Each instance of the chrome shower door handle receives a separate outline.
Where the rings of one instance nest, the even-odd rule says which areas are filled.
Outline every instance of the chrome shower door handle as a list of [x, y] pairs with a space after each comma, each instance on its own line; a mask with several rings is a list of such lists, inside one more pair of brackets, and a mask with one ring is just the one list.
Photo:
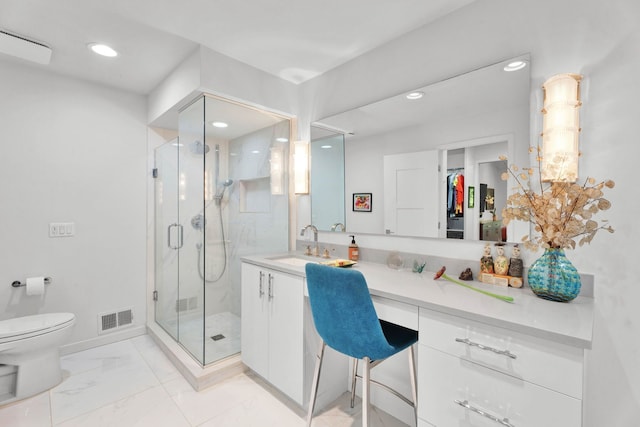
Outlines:
[[[173, 223], [168, 226], [167, 231], [167, 246], [171, 249], [177, 250], [183, 247], [183, 226], [177, 223]], [[172, 238], [172, 232], [174, 228], [177, 230], [177, 234], [179, 243], [176, 247], [172, 243], [173, 239]]]
[[178, 249], [183, 247], [183, 226], [180, 224], [176, 224], [178, 228], [179, 242], [179, 244]]
[[179, 224], [174, 223], [172, 224], [170, 224], [167, 228], [167, 245], [170, 249], [174, 249], [175, 250], [180, 248], [172, 245], [172, 229], [178, 225]]

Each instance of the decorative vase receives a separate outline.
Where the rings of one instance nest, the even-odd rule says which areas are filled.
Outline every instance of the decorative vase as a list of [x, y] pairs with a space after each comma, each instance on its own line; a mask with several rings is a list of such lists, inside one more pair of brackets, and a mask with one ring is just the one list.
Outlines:
[[538, 296], [544, 299], [562, 302], [567, 302], [572, 300], [579, 294], [581, 287], [580, 277], [577, 270], [572, 264], [566, 256], [563, 249], [550, 248], [545, 250], [544, 254], [532, 264], [528, 271], [528, 283], [533, 292]]

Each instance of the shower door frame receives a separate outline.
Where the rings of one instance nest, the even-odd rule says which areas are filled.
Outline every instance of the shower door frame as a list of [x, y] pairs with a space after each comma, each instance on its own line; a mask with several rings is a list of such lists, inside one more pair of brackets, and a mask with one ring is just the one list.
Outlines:
[[[173, 338], [178, 345], [184, 349], [191, 358], [203, 367], [226, 358], [216, 359], [207, 364], [207, 358], [205, 344], [205, 330], [206, 304], [205, 291], [206, 287], [204, 279], [199, 285], [202, 289], [202, 303], [199, 314], [200, 318], [200, 334], [201, 339], [196, 350], [189, 349], [181, 339], [181, 314], [175, 309], [175, 324], [170, 327], [158, 320], [158, 306], [164, 301], [165, 308], [173, 304], [177, 307], [179, 299], [183, 297], [181, 290], [182, 285], [180, 277], [183, 262], [193, 263], [194, 259], [188, 260], [186, 256], [181, 257], [181, 252], [183, 245], [192, 244], [187, 242], [190, 229], [188, 219], [183, 217], [179, 194], [174, 194], [179, 198], [175, 202], [177, 219], [164, 224], [163, 228], [168, 228], [166, 237], [160, 238], [158, 231], [161, 226], [158, 222], [158, 215], [154, 213], [155, 223], [155, 236], [154, 243], [156, 254], [155, 259], [155, 272], [154, 291], [160, 290], [154, 305], [154, 321]], [[175, 238], [179, 242], [172, 246], [180, 246], [172, 248], [177, 250], [178, 265], [177, 280], [173, 285], [176, 289], [174, 298], [167, 302], [165, 292], [159, 289], [158, 270], [161, 266], [161, 259], [157, 257], [163, 252], [159, 245], [171, 246], [176, 242]], [[210, 98], [240, 106], [244, 108], [275, 117], [282, 121], [287, 121], [288, 138], [290, 142], [286, 142], [288, 155], [292, 152], [293, 136], [296, 125], [295, 117], [276, 112], [269, 109], [206, 93], [202, 93], [181, 108], [179, 114], [198, 102], [203, 101], [202, 110], [204, 116], [206, 109], [206, 100]], [[187, 139], [183, 138], [182, 131], [177, 139], [164, 144], [155, 150], [159, 150], [167, 144], [172, 143], [176, 144], [175, 162], [176, 168], [175, 175], [176, 181], [179, 181], [181, 164], [181, 157], [186, 151]], [[287, 202], [287, 216], [291, 219], [292, 211], [291, 205], [293, 198], [293, 194], [291, 190], [292, 183], [288, 176], [288, 170], [285, 174], [285, 195]], [[206, 156], [203, 156], [203, 164], [198, 176], [200, 189], [198, 193], [202, 196], [205, 192], [205, 184]], [[206, 124], [203, 116], [201, 137], [204, 144], [208, 144], [205, 128]], [[206, 208], [208, 204], [204, 196], [197, 200], [202, 204], [202, 214], [206, 217]], [[291, 229], [296, 227], [289, 222], [288, 229], [287, 246], [291, 248]], [[168, 244], [165, 240], [171, 237], [171, 241]], [[158, 198], [158, 192], [156, 188], [155, 197]], [[174, 237], [169, 236], [171, 232], [175, 233]], [[158, 208], [154, 200], [154, 208]], [[171, 229], [172, 224], [175, 228]], [[203, 255], [205, 250], [203, 246]], [[288, 160], [284, 161], [289, 164]]]

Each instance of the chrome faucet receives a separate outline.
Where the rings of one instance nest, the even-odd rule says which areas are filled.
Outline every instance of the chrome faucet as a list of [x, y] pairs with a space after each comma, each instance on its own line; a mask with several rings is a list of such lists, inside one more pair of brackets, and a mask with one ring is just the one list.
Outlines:
[[315, 246], [313, 251], [313, 255], [315, 256], [319, 256], [318, 239], [318, 231], [317, 229], [314, 225], [311, 224], [307, 225], [301, 229], [300, 236], [304, 236], [307, 229], [311, 228], [314, 234], [314, 242]]
[[345, 233], [346, 229], [345, 225], [339, 222], [334, 224], [331, 227], [331, 231], [336, 231], [339, 227], [343, 233], [344, 231]]

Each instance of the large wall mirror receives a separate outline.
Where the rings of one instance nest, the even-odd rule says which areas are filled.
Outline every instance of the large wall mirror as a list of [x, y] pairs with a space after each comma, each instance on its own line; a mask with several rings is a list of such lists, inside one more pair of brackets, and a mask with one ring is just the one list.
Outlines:
[[[454, 239], [499, 241], [518, 241], [529, 230], [512, 222], [507, 228], [502, 225], [501, 210], [514, 183], [499, 178], [509, 165], [498, 158], [503, 154], [520, 166], [528, 165], [530, 79], [528, 54], [520, 57], [502, 61], [339, 114], [319, 120], [312, 127], [312, 139], [334, 138], [338, 129], [344, 137], [344, 185], [343, 202], [340, 207], [345, 209], [344, 223], [348, 232], [419, 237], [436, 237]], [[313, 181], [322, 182], [336, 176], [336, 163], [324, 166], [314, 163], [312, 155], [312, 219], [318, 219], [317, 208], [324, 207], [324, 198], [316, 201], [316, 187]], [[353, 208], [351, 199], [357, 194], [371, 194], [372, 206], [370, 212]], [[526, 67], [509, 72], [504, 68], [516, 61], [522, 61]], [[320, 230], [330, 230], [335, 222], [318, 224]]]

